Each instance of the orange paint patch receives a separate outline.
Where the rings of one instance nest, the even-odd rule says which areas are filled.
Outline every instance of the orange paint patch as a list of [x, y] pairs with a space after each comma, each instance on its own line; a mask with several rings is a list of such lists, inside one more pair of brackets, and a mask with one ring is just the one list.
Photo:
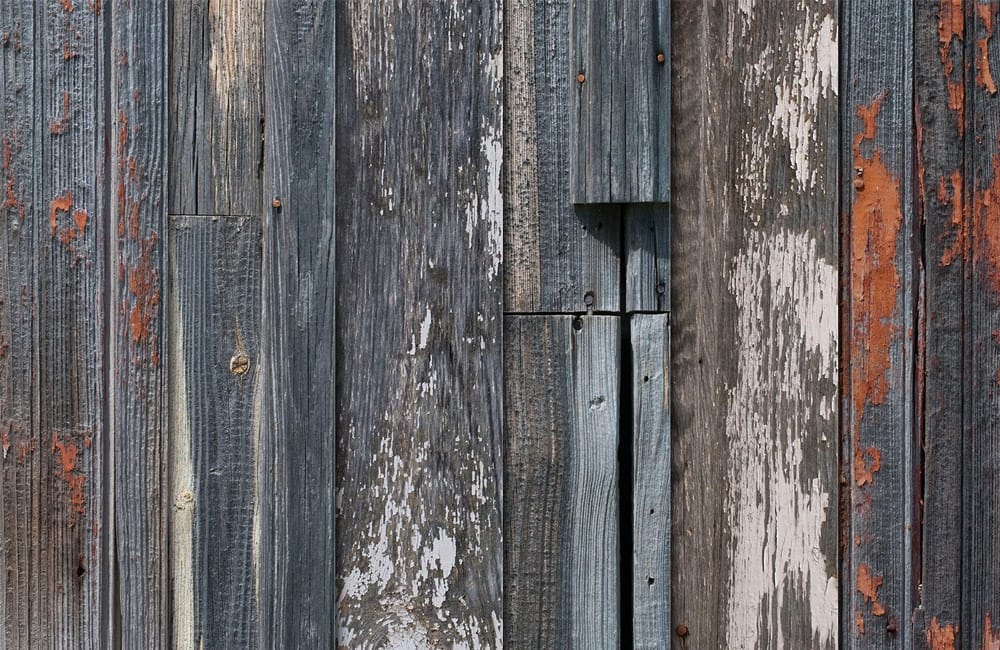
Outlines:
[[[856, 440], [854, 451], [854, 470], [856, 485], [859, 487], [872, 483], [874, 476], [881, 468], [881, 451], [873, 447], [864, 447]], [[866, 456], [871, 459], [870, 463], [866, 460]]]
[[88, 219], [88, 213], [82, 209], [78, 209], [73, 212], [73, 220], [79, 233], [82, 235], [85, 229]]
[[955, 644], [957, 627], [951, 624], [948, 624], [942, 627], [939, 623], [936, 617], [933, 617], [930, 625], [926, 632], [927, 642], [929, 650], [955, 650]]
[[871, 573], [869, 568], [866, 564], [861, 564], [858, 569], [857, 576], [857, 591], [862, 594], [864, 601], [872, 603], [872, 614], [876, 616], [883, 616], [885, 613], [885, 609], [878, 601], [878, 591], [882, 586], [884, 581], [883, 577], [874, 577]]
[[860, 611], [856, 611], [855, 621], [859, 634], [863, 635], [865, 632], [865, 623], [863, 615]]
[[961, 54], [962, 49], [961, 44], [964, 38], [964, 23], [963, 0], [942, 0], [938, 17], [938, 28], [939, 50], [948, 92], [948, 108], [956, 114], [959, 133], [964, 131], [964, 86], [961, 73], [957, 79], [953, 78], [956, 67], [952, 59], [952, 42], [958, 40], [957, 52]]
[[84, 492], [85, 476], [80, 472], [76, 470], [79, 448], [70, 440], [60, 440], [57, 433], [53, 432], [51, 451], [57, 455], [61, 477], [67, 485], [71, 510], [78, 514], [83, 514], [85, 505], [85, 497]]
[[962, 194], [962, 175], [960, 170], [956, 170], [949, 176], [950, 188], [950, 194], [946, 185], [946, 179], [940, 178], [938, 189], [938, 200], [943, 204], [951, 204], [950, 222], [954, 232], [954, 239], [951, 245], [942, 254], [940, 261], [940, 266], [949, 266], [957, 256], [964, 256], [964, 251], [967, 238], [968, 227], [965, 215]]
[[59, 0], [65, 11], [69, 13], [73, 12], [74, 8], [72, 0]]
[[998, 9], [998, 4], [980, 2], [976, 7], [977, 13], [984, 24], [985, 36], [977, 40], [979, 55], [977, 62], [977, 83], [991, 95], [997, 93], [997, 88], [991, 72], [989, 57], [989, 41], [993, 34], [994, 24]]
[[55, 236], [57, 228], [57, 218], [58, 212], [69, 212], [72, 207], [73, 201], [73, 193], [68, 191], [63, 194], [53, 199], [51, 203], [50, 214], [50, 225], [51, 235]]
[[982, 650], [1000, 650], [1000, 631], [994, 630], [991, 619], [990, 614], [987, 612], [984, 619], [984, 625], [982, 646]]

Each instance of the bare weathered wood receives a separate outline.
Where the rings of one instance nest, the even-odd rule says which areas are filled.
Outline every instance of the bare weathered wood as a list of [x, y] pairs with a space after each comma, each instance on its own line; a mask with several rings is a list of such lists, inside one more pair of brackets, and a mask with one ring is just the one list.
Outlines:
[[912, 85], [913, 5], [909, 2], [848, 1], [844, 10], [848, 43], [845, 74], [847, 82], [843, 104], [845, 163], [845, 203], [850, 209], [847, 237], [847, 322], [846, 363], [850, 373], [845, 382], [845, 437], [849, 467], [849, 521], [845, 543], [842, 629], [849, 648], [907, 648], [916, 642], [911, 623], [916, 589], [913, 571], [915, 500], [914, 391], [915, 269], [910, 247], [913, 234], [913, 98]]
[[629, 312], [656, 311], [664, 312], [670, 310], [670, 206], [666, 204], [631, 204], [622, 207], [625, 233], [625, 250], [623, 254], [625, 261], [625, 310]]
[[620, 318], [607, 316], [580, 317], [523, 315], [505, 317], [505, 514], [505, 641], [512, 648], [618, 648], [620, 632], [619, 605], [618, 477], [617, 454], [619, 427], [620, 358]]
[[264, 202], [262, 280], [263, 305], [261, 367], [263, 379], [260, 428], [256, 458], [258, 494], [257, 596], [264, 607], [260, 614], [258, 640], [260, 647], [334, 647], [334, 557], [335, 359], [334, 346], [335, 298], [334, 235], [335, 52], [334, 11], [343, 3], [294, 2], [267, 2], [265, 45], [266, 124], [264, 158]]
[[505, 258], [504, 307], [509, 312], [559, 312], [616, 311], [620, 308], [620, 271], [621, 209], [617, 206], [572, 206], [569, 193], [569, 159], [570, 155], [569, 96], [566, 85], [569, 65], [569, 3], [559, 0], [510, 0], [505, 2], [504, 163], [504, 240]]
[[170, 183], [168, 210], [176, 214], [228, 215], [256, 214], [260, 210], [263, 143], [263, 126], [264, 0], [177, 0], [169, 3], [171, 24], [170, 45], [170, 137], [169, 141]]
[[633, 647], [640, 649], [669, 648], [672, 631], [670, 620], [670, 538], [671, 534], [670, 501], [671, 464], [669, 346], [669, 314], [637, 314], [630, 317], [632, 404], [632, 532], [633, 555], [632, 579]]
[[683, 642], [675, 635], [675, 648], [836, 648], [838, 644], [837, 527], [838, 368], [837, 241], [837, 14], [835, 2], [754, 3], [713, 0], [673, 3], [673, 111], [674, 119], [671, 351], [673, 447], [672, 624], [689, 630]]
[[569, 65], [560, 81], [569, 86], [570, 106], [570, 183], [572, 200], [576, 203], [615, 203], [670, 202], [670, 111], [664, 108], [670, 106], [670, 4], [668, 0], [595, 0], [571, 3]]
[[441, 6], [433, 3], [385, 3], [378, 0], [355, 0], [338, 4], [337, 95], [337, 310], [352, 317], [337, 323], [338, 366], [338, 644], [348, 647], [492, 647], [502, 643], [501, 571], [501, 363], [502, 197], [502, 43], [500, 2], [492, 1]]
[[163, 239], [166, 235], [167, 55], [167, 2], [120, 2], [108, 3], [110, 35], [109, 101], [110, 135], [110, 220], [111, 300], [110, 349], [112, 405], [111, 432], [113, 442], [117, 599], [121, 648], [172, 648], [170, 629], [170, 585], [168, 575], [167, 521], [168, 517], [166, 390], [163, 378], [165, 352], [162, 295], [165, 275]]
[[257, 473], [255, 447], [256, 406], [254, 399], [260, 376], [260, 220], [256, 217], [202, 217], [180, 216], [170, 218], [170, 300], [167, 314], [170, 328], [171, 472], [171, 576], [174, 589], [173, 602], [174, 641], [179, 648], [257, 647], [258, 604], [253, 553]]

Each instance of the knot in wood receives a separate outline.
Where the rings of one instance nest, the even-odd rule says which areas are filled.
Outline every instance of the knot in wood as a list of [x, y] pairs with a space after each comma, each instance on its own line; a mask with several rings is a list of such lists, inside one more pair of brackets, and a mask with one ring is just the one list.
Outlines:
[[231, 373], [237, 376], [245, 375], [249, 368], [249, 359], [244, 353], [238, 353], [232, 357], [230, 361], [230, 369]]

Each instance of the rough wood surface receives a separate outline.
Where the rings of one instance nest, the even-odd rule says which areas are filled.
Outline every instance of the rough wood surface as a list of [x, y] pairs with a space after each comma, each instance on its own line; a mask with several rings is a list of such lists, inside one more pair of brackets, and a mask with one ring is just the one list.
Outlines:
[[625, 233], [624, 237], [625, 249], [623, 256], [625, 260], [625, 311], [630, 312], [665, 312], [670, 310], [670, 204], [630, 204], [622, 207]]
[[261, 422], [256, 456], [257, 478], [257, 597], [264, 607], [260, 614], [258, 641], [261, 647], [332, 647], [334, 643], [334, 544], [335, 370], [334, 337], [335, 307], [334, 229], [335, 56], [334, 10], [343, 3], [318, 3], [307, 0], [267, 3], [265, 22], [265, 99], [264, 200], [262, 280], [263, 297], [261, 366], [262, 378]]
[[121, 648], [172, 648], [170, 629], [170, 585], [168, 575], [167, 520], [168, 516], [166, 392], [163, 377], [165, 351], [162, 296], [165, 274], [163, 239], [166, 235], [167, 62], [167, 3], [114, 2], [105, 7], [111, 32], [109, 83], [110, 142], [110, 232], [111, 344], [111, 432], [113, 440], [117, 600]]
[[169, 3], [171, 24], [170, 45], [170, 183], [168, 210], [175, 214], [230, 215], [259, 214], [262, 193], [263, 139], [264, 0], [176, 0]]
[[670, 318], [668, 314], [637, 314], [630, 317], [632, 404], [632, 531], [633, 559], [632, 576], [633, 648], [648, 650], [669, 647], [672, 634], [670, 604], [671, 567], [670, 562], [671, 533], [670, 384], [669, 352], [670, 340]]
[[576, 203], [615, 203], [670, 202], [670, 111], [663, 109], [670, 105], [670, 2], [666, 0], [593, 0], [571, 3], [569, 55], [569, 64], [562, 74], [562, 83], [568, 86], [570, 101], [570, 184], [572, 201]]
[[911, 620], [917, 588], [913, 581], [914, 540], [919, 538], [915, 508], [915, 470], [919, 465], [914, 440], [914, 307], [917, 269], [910, 249], [915, 225], [913, 216], [913, 103], [912, 80], [913, 5], [909, 2], [880, 2], [852, 0], [845, 7], [846, 94], [843, 98], [845, 180], [845, 204], [849, 209], [846, 253], [848, 264], [845, 320], [847, 324], [845, 398], [844, 418], [849, 507], [842, 572], [844, 577], [842, 627], [847, 648], [903, 648], [915, 644]]
[[620, 632], [619, 604], [618, 483], [617, 451], [619, 430], [620, 318], [607, 316], [580, 317], [576, 316], [505, 316], [505, 497], [505, 642], [514, 648], [618, 648]]
[[254, 399], [260, 375], [260, 220], [255, 217], [181, 217], [170, 217], [170, 301], [167, 306], [170, 331], [171, 469], [171, 575], [173, 587], [173, 624], [175, 645], [182, 648], [257, 647], [258, 605], [253, 559], [256, 468], [255, 437], [258, 414]]
[[686, 625], [687, 637], [674, 636], [675, 647], [720, 648], [838, 647], [837, 522], [838, 361], [837, 118], [838, 25], [835, 2], [673, 2], [673, 110], [674, 120], [671, 352], [673, 447], [672, 625]]
[[338, 469], [337, 473], [338, 643], [348, 647], [494, 647], [502, 643], [501, 449], [502, 384], [500, 355], [502, 255], [502, 25], [499, 2], [409, 3], [353, 0], [338, 4], [337, 97], [337, 310], [352, 317], [338, 323]]
[[504, 248], [505, 252], [504, 307], [509, 312], [584, 312], [589, 307], [595, 311], [618, 311], [620, 307], [621, 209], [616, 206], [572, 206], [569, 193], [569, 162], [571, 142], [569, 124], [569, 93], [566, 86], [569, 63], [569, 3], [562, 0], [507, 0], [504, 4], [505, 81], [504, 86]]

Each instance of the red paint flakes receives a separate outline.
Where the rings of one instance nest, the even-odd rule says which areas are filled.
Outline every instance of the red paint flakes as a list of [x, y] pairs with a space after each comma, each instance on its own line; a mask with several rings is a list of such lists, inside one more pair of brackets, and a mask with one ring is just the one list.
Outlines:
[[6, 458], [11, 445], [10, 440], [10, 431], [12, 427], [12, 422], [8, 421], [2, 431], [0, 431], [0, 446], [2, 446], [3, 458]]
[[68, 13], [72, 13], [74, 9], [72, 0], [59, 0], [64, 9]]
[[984, 24], [985, 36], [977, 40], [979, 55], [977, 62], [977, 83], [991, 95], [997, 94], [997, 87], [991, 72], [989, 57], [989, 39], [993, 36], [995, 18], [999, 7], [995, 4], [987, 2], [979, 2], [976, 7], [977, 13]]
[[133, 300], [128, 316], [128, 327], [133, 343], [138, 344], [148, 341], [150, 336], [150, 327], [156, 317], [160, 300], [158, 275], [153, 266], [152, 253], [157, 243], [157, 237], [155, 233], [148, 238], [139, 241], [140, 254], [136, 264], [127, 270], [127, 285]]
[[957, 78], [953, 78], [956, 67], [952, 59], [952, 42], [958, 40], [956, 51], [961, 55], [962, 49], [961, 44], [964, 38], [964, 23], [963, 0], [942, 0], [938, 16], [938, 28], [939, 50], [948, 92], [948, 107], [956, 115], [959, 134], [964, 131], [964, 85], [961, 73]]
[[78, 53], [71, 49], [69, 42], [65, 41], [64, 40], [62, 48], [63, 50], [63, 55], [64, 61], [67, 61], [77, 57]]
[[57, 216], [58, 212], [70, 212], [73, 202], [73, 193], [68, 191], [63, 194], [58, 196], [52, 200], [50, 212], [50, 230], [53, 237], [56, 235], [57, 225]]
[[982, 646], [982, 650], [1000, 650], [1000, 630], [995, 630], [992, 625], [991, 617], [989, 612], [986, 612], [984, 620], [984, 625]]
[[954, 232], [954, 238], [952, 243], [942, 254], [940, 261], [940, 266], [949, 266], [957, 256], [964, 256], [964, 252], [968, 229], [962, 197], [962, 187], [963, 181], [961, 171], [956, 169], [948, 179], [950, 186], [949, 193], [945, 178], [940, 178], [937, 193], [939, 202], [951, 205], [950, 222]]
[[939, 623], [936, 617], [932, 617], [930, 625], [926, 632], [928, 650], [955, 650], [955, 644], [957, 627], [951, 624], [948, 624], [942, 627]]
[[873, 576], [867, 564], [861, 564], [858, 568], [856, 583], [858, 592], [862, 595], [864, 602], [870, 602], [872, 605], [872, 614], [876, 616], [883, 616], [885, 613], [885, 609], [878, 601], [878, 591], [882, 586], [884, 581], [884, 577], [877, 577]]
[[101, 10], [101, 0], [88, 0], [88, 8], [91, 12], [97, 16], [100, 16]]
[[82, 473], [76, 470], [79, 451], [77, 445], [70, 440], [60, 440], [57, 432], [53, 432], [51, 452], [57, 455], [58, 467], [61, 477], [67, 485], [70, 505], [72, 511], [78, 514], [83, 514], [85, 503], [84, 487], [85, 477]]
[[857, 611], [855, 616], [855, 620], [856, 626], [860, 635], [863, 635], [865, 632], [865, 623], [864, 618], [861, 612]]
[[994, 291], [1000, 293], [1000, 154], [993, 157], [992, 164], [994, 173], [990, 184], [980, 193], [975, 193], [973, 211], [974, 226], [977, 237], [974, 256], [977, 261], [986, 261], [989, 265], [988, 274], [991, 287]]
[[70, 117], [70, 96], [69, 92], [64, 92], [63, 97], [62, 116], [57, 120], [55, 120], [50, 123], [50, 133], [54, 135], [62, 134], [66, 130]]
[[23, 223], [25, 216], [25, 209], [24, 202], [18, 198], [16, 190], [16, 182], [12, 171], [14, 151], [10, 138], [4, 138], [3, 145], [3, 152], [2, 169], [6, 175], [5, 192], [5, 199], [1, 207], [6, 208], [17, 208], [19, 219]]
[[[872, 483], [874, 476], [881, 468], [881, 451], [874, 447], [864, 447], [857, 439], [854, 448], [854, 472], [856, 484], [859, 488]], [[865, 457], [871, 458], [870, 463]]]
[[78, 209], [73, 212], [72, 217], [77, 229], [81, 235], [84, 233], [88, 218], [88, 213], [82, 209]]

